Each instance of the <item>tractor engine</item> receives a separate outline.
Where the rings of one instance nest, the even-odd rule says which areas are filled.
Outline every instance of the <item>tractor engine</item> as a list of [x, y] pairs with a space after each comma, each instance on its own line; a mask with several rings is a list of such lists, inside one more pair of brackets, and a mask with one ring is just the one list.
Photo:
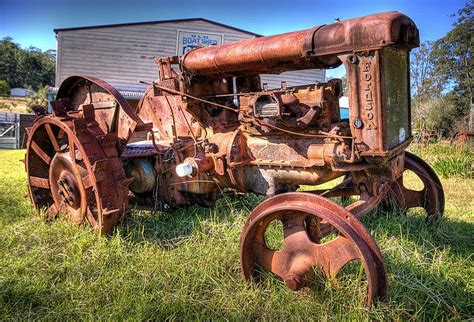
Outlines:
[[[138, 114], [143, 120], [154, 124], [150, 140], [126, 145], [123, 156], [135, 159], [136, 152], [147, 147], [150, 154], [136, 162], [128, 163], [125, 169], [138, 174], [144, 170], [144, 165], [155, 170], [160, 184], [156, 186], [143, 179], [143, 185], [137, 185], [141, 181], [136, 177], [130, 188], [134, 192], [141, 193], [157, 188], [161, 197], [168, 203], [182, 206], [195, 203], [212, 202], [224, 188], [245, 192], [253, 192], [270, 196], [280, 193], [296, 190], [300, 184], [315, 185], [335, 178], [345, 173], [332, 170], [350, 160], [351, 156], [350, 130], [347, 121], [340, 121], [338, 101], [342, 91], [340, 80], [333, 80], [327, 83], [271, 90], [260, 88], [258, 77], [252, 77], [254, 88], [234, 95], [232, 87], [233, 78], [220, 78], [215, 81], [228, 88], [220, 94], [206, 95], [172, 95], [180, 89], [164, 87], [163, 82], [153, 84], [138, 106]], [[158, 149], [167, 161], [156, 159]], [[209, 103], [197, 100], [190, 97], [204, 97]]]
[[[159, 78], [151, 82], [135, 109], [112, 86], [97, 78], [88, 76], [72, 76], [63, 82], [52, 105], [52, 114], [36, 106], [37, 121], [29, 131], [25, 164], [28, 176], [30, 198], [36, 207], [44, 209], [49, 220], [61, 213], [77, 223], [86, 222], [102, 233], [109, 234], [119, 223], [119, 219], [131, 209], [165, 210], [197, 204], [210, 207], [223, 191], [250, 192], [270, 197], [253, 210], [243, 228], [240, 243], [241, 272], [246, 280], [258, 276], [260, 267], [282, 278], [290, 289], [295, 290], [311, 285], [317, 268], [327, 277], [334, 278], [345, 265], [354, 260], [361, 261], [367, 282], [366, 304], [387, 294], [387, 283], [383, 258], [373, 239], [358, 218], [378, 206], [387, 207], [392, 203], [402, 209], [423, 207], [428, 224], [440, 218], [444, 209], [444, 193], [438, 177], [424, 161], [405, 150], [411, 142], [409, 51], [419, 45], [418, 29], [411, 19], [399, 12], [387, 12], [320, 26], [306, 30], [194, 49], [184, 55], [156, 59]], [[341, 79], [292, 87], [283, 81], [277, 89], [261, 83], [261, 75], [308, 69], [329, 69], [344, 65], [348, 80], [349, 118], [341, 119], [339, 102], [342, 92]], [[285, 247], [277, 251], [266, 243], [265, 231], [273, 221], [281, 221]], [[413, 171], [425, 187], [419, 192], [405, 187], [403, 179], [406, 170]], [[332, 187], [297, 190], [303, 185], [316, 186], [340, 178]], [[336, 237], [328, 241], [324, 238], [332, 234]], [[339, 198], [344, 207], [331, 198]]]
[[[147, 144], [152, 157], [160, 150], [163, 155], [172, 156], [167, 162], [140, 161], [127, 163], [128, 173], [142, 173], [144, 164], [154, 168], [159, 185], [152, 185], [146, 179], [141, 186], [137, 177], [129, 189], [142, 195], [145, 185], [167, 203], [182, 206], [193, 203], [212, 202], [224, 188], [270, 196], [298, 189], [299, 185], [317, 185], [358, 169], [352, 180], [362, 183], [370, 193], [376, 193], [381, 185], [398, 177], [403, 169], [403, 150], [411, 140], [409, 96], [408, 54], [410, 49], [418, 45], [418, 32], [414, 24], [406, 17], [396, 12], [366, 17], [281, 35], [258, 38], [193, 50], [181, 57], [165, 57], [157, 60], [160, 78], [151, 85], [138, 105], [137, 113], [143, 121], [153, 124], [152, 134], [145, 143], [125, 147], [124, 155], [132, 157]], [[327, 82], [302, 86], [288, 86], [283, 81], [280, 88], [270, 89], [260, 81], [260, 74], [312, 68], [333, 68], [345, 64], [350, 85], [350, 119], [340, 120], [339, 99], [342, 94], [341, 80], [335, 79]]]

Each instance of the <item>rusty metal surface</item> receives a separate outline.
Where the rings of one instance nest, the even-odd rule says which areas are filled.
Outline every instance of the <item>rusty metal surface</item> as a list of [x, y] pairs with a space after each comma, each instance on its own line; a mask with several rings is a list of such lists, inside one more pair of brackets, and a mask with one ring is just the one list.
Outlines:
[[92, 105], [95, 120], [99, 125], [104, 133], [112, 132], [116, 132], [118, 137], [117, 146], [121, 151], [129, 140], [133, 132], [141, 130], [146, 126], [136, 114], [130, 105], [116, 89], [106, 82], [97, 78], [90, 76], [72, 76], [63, 81], [58, 91], [54, 104], [65, 105], [66, 111], [82, 111], [84, 105]]
[[[368, 284], [366, 302], [368, 306], [373, 300], [385, 296], [387, 289], [387, 283], [383, 260], [380, 252], [372, 238], [360, 222], [345, 209], [331, 201], [322, 197], [306, 193], [288, 193], [273, 197], [260, 204], [252, 213], [244, 226], [241, 237], [241, 249], [240, 253], [242, 272], [246, 280], [257, 276], [257, 266], [269, 271], [282, 278], [290, 289], [296, 290], [309, 285], [314, 279], [314, 268], [320, 269], [323, 274], [330, 278], [335, 278], [340, 270], [351, 261], [360, 260], [364, 268]], [[265, 239], [265, 232], [269, 224], [275, 220], [283, 222], [284, 245], [282, 250], [274, 250], [269, 247]], [[323, 226], [330, 226], [332, 232], [338, 232], [337, 237], [327, 242], [320, 242], [326, 236], [320, 231]]]
[[103, 133], [98, 124], [89, 119], [85, 119], [82, 112], [71, 112], [61, 116], [49, 115], [39, 118], [31, 129], [29, 134], [25, 164], [28, 177], [30, 198], [36, 207], [46, 209], [47, 218], [53, 219], [58, 213], [67, 215], [72, 221], [79, 223], [88, 222], [95, 229], [104, 234], [110, 233], [117, 224], [120, 217], [128, 206], [128, 185], [130, 181], [126, 177], [115, 146], [117, 139], [116, 133]]
[[473, 149], [474, 147], [474, 132], [464, 131], [463, 132], [459, 132], [455, 133], [451, 139], [451, 144], [461, 145], [466, 144], [470, 145]]
[[388, 12], [389, 13], [376, 14], [301, 31], [287, 33], [280, 35], [255, 38], [221, 45], [202, 48], [190, 51], [182, 57], [182, 65], [185, 71], [191, 75], [208, 75], [217, 74], [250, 75], [265, 73], [280, 73], [286, 70], [293, 70], [313, 68], [328, 68], [338, 66], [340, 62], [334, 54], [372, 49], [396, 45], [409, 48], [419, 46], [418, 31], [412, 20], [403, 14], [396, 12]]

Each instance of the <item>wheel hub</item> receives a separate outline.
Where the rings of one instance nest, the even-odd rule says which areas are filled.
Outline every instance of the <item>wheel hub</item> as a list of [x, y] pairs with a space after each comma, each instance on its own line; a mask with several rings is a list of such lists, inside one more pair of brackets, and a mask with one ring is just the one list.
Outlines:
[[57, 153], [53, 158], [51, 162], [50, 173], [50, 179], [51, 193], [57, 207], [61, 212], [65, 212], [73, 221], [82, 222], [84, 218], [86, 202], [85, 193], [81, 182], [79, 178], [87, 175], [87, 171], [75, 163], [72, 159], [69, 153]]
[[60, 176], [59, 180], [57, 182], [58, 186], [58, 190], [57, 192], [59, 196], [64, 204], [76, 209], [80, 206], [81, 197], [77, 185], [77, 181], [71, 173], [64, 171]]

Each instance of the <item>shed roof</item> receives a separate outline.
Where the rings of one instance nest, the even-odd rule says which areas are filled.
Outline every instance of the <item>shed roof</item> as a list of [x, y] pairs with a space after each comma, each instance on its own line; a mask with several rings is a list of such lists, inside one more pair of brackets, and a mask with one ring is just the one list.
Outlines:
[[[138, 100], [139, 99], [144, 95], [145, 91], [133, 91], [119, 90], [119, 93], [126, 99], [134, 99]], [[55, 96], [58, 92], [59, 88], [57, 87], [48, 87], [48, 95]]]
[[202, 21], [206, 22], [237, 31], [241, 32], [258, 37], [262, 36], [261, 35], [245, 30], [224, 24], [203, 18], [187, 18], [185, 19], [159, 20], [157, 21], [135, 22], [114, 24], [102, 25], [87, 26], [79, 27], [63, 28], [53, 29], [56, 34], [61, 31], [83, 30], [87, 29], [106, 28], [113, 27], [132, 26], [151, 24], [172, 23], [181, 22], [198, 21]]

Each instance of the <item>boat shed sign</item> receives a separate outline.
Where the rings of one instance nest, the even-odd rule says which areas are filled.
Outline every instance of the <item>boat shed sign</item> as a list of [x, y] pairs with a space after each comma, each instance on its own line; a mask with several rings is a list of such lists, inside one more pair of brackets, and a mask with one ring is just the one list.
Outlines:
[[191, 50], [196, 48], [203, 47], [211, 45], [215, 45], [222, 44], [223, 42], [224, 35], [220, 34], [214, 34], [202, 32], [189, 31], [183, 30], [179, 30], [178, 34], [177, 55], [182, 55]]

